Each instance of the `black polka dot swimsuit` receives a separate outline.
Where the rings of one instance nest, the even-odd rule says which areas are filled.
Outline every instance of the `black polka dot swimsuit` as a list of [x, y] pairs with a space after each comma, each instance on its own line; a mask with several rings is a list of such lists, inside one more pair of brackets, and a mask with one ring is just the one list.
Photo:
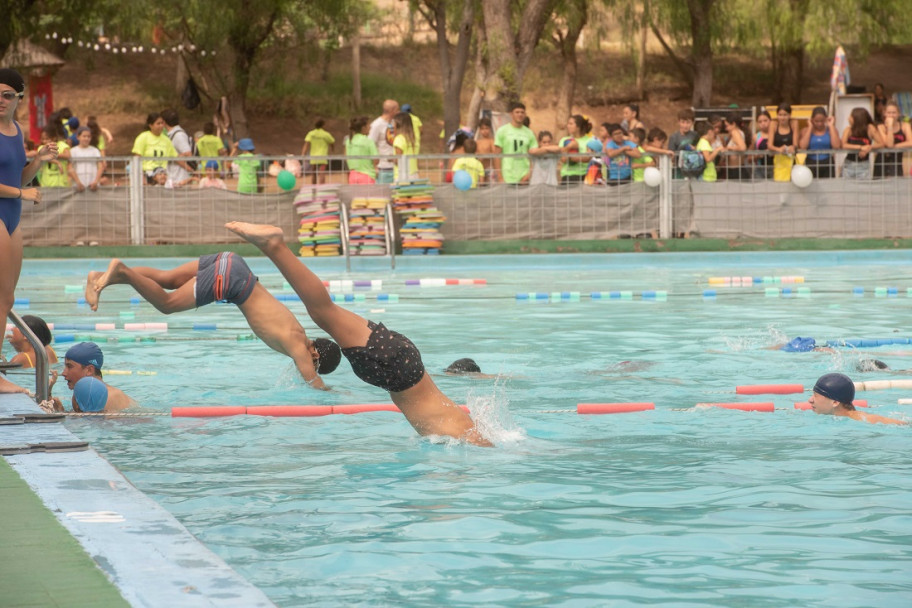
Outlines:
[[425, 371], [418, 348], [407, 338], [401, 334], [387, 329], [384, 325], [368, 321], [368, 327], [372, 332], [365, 346], [344, 348], [341, 352], [349, 361], [355, 374], [365, 382], [391, 392], [401, 392], [416, 385], [423, 377]]

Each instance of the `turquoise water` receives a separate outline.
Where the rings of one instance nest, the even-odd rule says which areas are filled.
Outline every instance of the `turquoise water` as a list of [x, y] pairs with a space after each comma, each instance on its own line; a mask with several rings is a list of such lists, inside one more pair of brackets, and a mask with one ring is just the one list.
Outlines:
[[[912, 368], [912, 344], [794, 355], [765, 348], [796, 335], [827, 339], [912, 337], [907, 252], [449, 257], [399, 260], [396, 272], [381, 260], [357, 260], [352, 274], [338, 260], [314, 260], [313, 267], [323, 279], [383, 279], [381, 289], [345, 306], [406, 334], [420, 347], [427, 368], [436, 374], [457, 357], [473, 357], [493, 379], [435, 376], [443, 391], [468, 406], [499, 447], [489, 450], [419, 438], [399, 414], [381, 413], [313, 418], [144, 418], [67, 421], [68, 425], [280, 606], [368, 605], [523, 606], [908, 606], [912, 601], [912, 431], [908, 428], [866, 424], [792, 409], [809, 395], [742, 397], [733, 394], [738, 384], [799, 383], [809, 387], [822, 372], [843, 371], [857, 380], [912, 378], [912, 373], [856, 372], [858, 361], [875, 356], [896, 369]], [[78, 304], [73, 287], [106, 260], [26, 262], [17, 297], [30, 299], [29, 312], [60, 323], [117, 323], [116, 332], [75, 331], [104, 341], [106, 368], [135, 373], [105, 377], [154, 412], [180, 405], [386, 403], [389, 396], [357, 380], [345, 362], [327, 380], [336, 390], [325, 394], [302, 385], [289, 361], [253, 339], [236, 307], [219, 304], [165, 318], [145, 303], [131, 305], [132, 290], [118, 285], [105, 291], [97, 314]], [[709, 276], [804, 276], [809, 294], [770, 298], [764, 286], [710, 287]], [[655, 412], [583, 417], [571, 412], [578, 402], [653, 401]], [[911, 406], [896, 405], [909, 391], [861, 392], [876, 413], [912, 421]], [[697, 402], [775, 401], [775, 414], [693, 408]], [[407, 287], [404, 280], [424, 277], [485, 278], [485, 286]], [[265, 286], [278, 295], [291, 293], [266, 259], [249, 260]], [[516, 293], [579, 291], [580, 301], [517, 301]], [[169, 322], [168, 332], [125, 332], [123, 322]], [[633, 290], [633, 300], [590, 298], [591, 291]], [[318, 335], [298, 302], [288, 302], [311, 334]], [[179, 260], [130, 260], [131, 264], [174, 266]], [[668, 299], [642, 300], [640, 292], [664, 289]], [[876, 287], [897, 287], [897, 297], [875, 297]], [[194, 331], [193, 323], [217, 323], [217, 331]], [[376, 293], [399, 294], [399, 302], [377, 301]], [[62, 382], [54, 394], [70, 397]]]

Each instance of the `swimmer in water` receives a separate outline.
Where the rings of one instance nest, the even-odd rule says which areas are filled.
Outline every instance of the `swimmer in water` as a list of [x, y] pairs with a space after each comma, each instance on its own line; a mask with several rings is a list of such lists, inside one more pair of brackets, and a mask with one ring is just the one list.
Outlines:
[[853, 419], [873, 423], [899, 425], [905, 425], [909, 423], [879, 415], [864, 413], [857, 411], [852, 403], [855, 397], [855, 386], [851, 379], [844, 374], [836, 373], [829, 373], [820, 377], [814, 386], [812, 396], [808, 399], [813, 411], [818, 414], [849, 417]]
[[342, 358], [339, 347], [329, 339], [319, 338], [311, 341], [291, 311], [262, 286], [241, 256], [233, 253], [225, 252], [203, 256], [173, 269], [167, 270], [145, 267], [130, 268], [117, 259], [111, 261], [106, 272], [90, 272], [87, 279], [85, 297], [92, 310], [97, 310], [101, 292], [110, 284], [129, 284], [158, 310], [166, 315], [204, 306], [216, 301], [234, 303], [240, 309], [254, 333], [273, 350], [291, 358], [302, 377], [311, 387], [326, 390], [326, 386], [319, 374], [327, 374], [333, 372]]
[[237, 222], [228, 222], [226, 227], [257, 247], [270, 258], [301, 299], [313, 321], [336, 341], [357, 376], [367, 383], [388, 391], [391, 398], [420, 435], [446, 435], [481, 446], [493, 445], [478, 431], [473, 420], [439, 390], [425, 369], [418, 350], [408, 338], [377, 323], [371, 322], [333, 302], [321, 280], [295, 256], [286, 244], [283, 232], [278, 227]]

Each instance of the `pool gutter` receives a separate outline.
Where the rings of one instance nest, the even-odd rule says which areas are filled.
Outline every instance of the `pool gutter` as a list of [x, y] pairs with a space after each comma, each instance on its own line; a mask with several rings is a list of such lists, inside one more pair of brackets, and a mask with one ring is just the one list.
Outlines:
[[[209, 606], [265, 607], [274, 605], [261, 590], [253, 586], [201, 543], [163, 507], [137, 489], [110, 463], [89, 447], [86, 451], [66, 452], [36, 452], [4, 456], [5, 460], [77, 542], [130, 606], [154, 607]], [[0, 524], [0, 546], [4, 547], [4, 585], [19, 598], [34, 598], [27, 605], [117, 605], [113, 604], [78, 604], [76, 588], [67, 600], [65, 590], [57, 588], [63, 572], [47, 570], [15, 576], [17, 563], [47, 562], [51, 556], [27, 554], [36, 551], [48, 551], [38, 543], [29, 542], [22, 546], [22, 522], [6, 521]], [[29, 445], [80, 441], [61, 422], [0, 425], [0, 446]], [[40, 413], [40, 409], [27, 395], [0, 395], [0, 419], [22, 412]], [[5, 494], [15, 494], [16, 484], [5, 467], [0, 467], [0, 480]], [[55, 522], [48, 519], [27, 533], [29, 538], [54, 533]], [[20, 546], [10, 546], [16, 536], [18, 532]], [[55, 540], [50, 546], [65, 544]]]

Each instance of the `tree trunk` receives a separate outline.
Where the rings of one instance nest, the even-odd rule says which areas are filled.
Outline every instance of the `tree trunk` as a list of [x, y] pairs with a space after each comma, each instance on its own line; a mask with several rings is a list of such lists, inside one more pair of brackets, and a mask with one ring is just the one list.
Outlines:
[[779, 47], [774, 58], [775, 102], [779, 103], [784, 101], [794, 104], [801, 104], [803, 80], [803, 72], [805, 53], [803, 46], [787, 48]]
[[648, 1], [644, 1], [643, 11], [640, 18], [640, 30], [638, 38], [639, 45], [636, 57], [636, 93], [637, 99], [645, 99], [646, 50], [649, 27], [649, 19], [648, 14], [649, 6]]
[[691, 59], [694, 71], [694, 79], [692, 103], [695, 108], [711, 107], [713, 76], [713, 55], [711, 43], [711, 13], [715, 0], [687, 0], [691, 21], [692, 47], [692, 55]]
[[578, 69], [576, 47], [583, 28], [587, 21], [587, 14], [586, 10], [587, 0], [576, 0], [566, 5], [566, 12], [564, 16], [567, 26], [567, 31], [559, 34], [554, 42], [560, 51], [562, 60], [562, 69], [561, 81], [558, 90], [554, 128], [555, 132], [563, 130], [566, 121], [572, 112]]
[[356, 27], [354, 33], [351, 38], [352, 50], [352, 86], [353, 108], [356, 109], [360, 107], [362, 102], [361, 73], [361, 65], [360, 27]]
[[447, 3], [443, 0], [425, 0], [426, 11], [424, 16], [435, 32], [443, 85], [444, 132], [447, 136], [460, 127], [461, 94], [471, 48], [472, 28], [475, 16], [474, 11], [474, 0], [463, 0], [462, 13], [459, 25], [457, 41], [453, 50], [448, 40], [447, 11]]

